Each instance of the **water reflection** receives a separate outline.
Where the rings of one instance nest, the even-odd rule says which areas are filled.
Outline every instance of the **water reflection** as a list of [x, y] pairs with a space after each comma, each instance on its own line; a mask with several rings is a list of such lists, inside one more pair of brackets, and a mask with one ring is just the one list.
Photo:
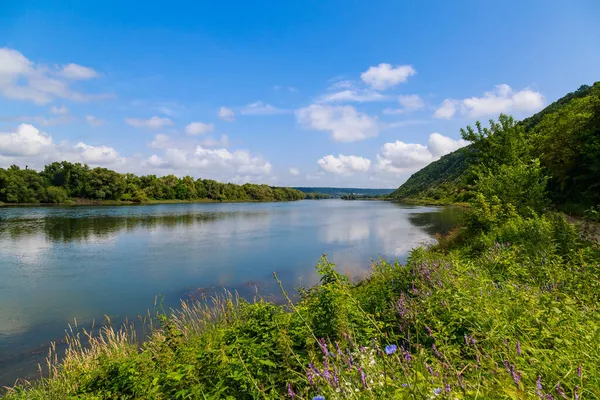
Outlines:
[[34, 370], [40, 359], [31, 355], [52, 340], [63, 337], [65, 326], [75, 318], [84, 325], [108, 315], [114, 318], [143, 315], [158, 294], [164, 295], [165, 307], [176, 306], [180, 300], [213, 295], [227, 288], [249, 298], [256, 293], [277, 300], [280, 295], [272, 276], [275, 271], [290, 292], [298, 285], [311, 286], [319, 279], [314, 267], [323, 253], [352, 276], [360, 276], [370, 269], [370, 260], [379, 258], [403, 258], [412, 247], [431, 241], [434, 233], [447, 231], [454, 223], [457, 212], [451, 209], [405, 206], [384, 202], [339, 201], [333, 200], [266, 204], [193, 204], [129, 207], [45, 208], [0, 208], [0, 385], [11, 384], [14, 378]]

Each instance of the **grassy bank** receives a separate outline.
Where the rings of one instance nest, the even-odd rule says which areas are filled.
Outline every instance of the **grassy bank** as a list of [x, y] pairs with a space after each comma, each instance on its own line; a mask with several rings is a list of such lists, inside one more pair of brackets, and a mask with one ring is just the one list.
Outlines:
[[205, 303], [185, 303], [180, 309], [157, 315], [147, 340], [141, 347], [131, 326], [118, 329], [107, 326], [100, 335], [93, 336], [74, 330], [69, 338], [70, 348], [61, 364], [50, 358], [50, 378], [13, 388], [5, 395], [7, 399], [119, 398], [124, 399], [277, 399], [281, 398], [310, 399], [320, 395], [328, 399], [436, 398], [600, 398], [600, 375], [596, 372], [600, 361], [600, 250], [592, 243], [583, 241], [574, 227], [557, 215], [516, 217], [490, 230], [475, 234], [468, 228], [458, 229], [432, 249], [414, 249], [406, 263], [375, 262], [367, 279], [352, 283], [324, 258], [317, 267], [321, 275], [320, 285], [300, 291], [300, 301], [281, 306], [257, 299], [249, 303], [230, 294]]

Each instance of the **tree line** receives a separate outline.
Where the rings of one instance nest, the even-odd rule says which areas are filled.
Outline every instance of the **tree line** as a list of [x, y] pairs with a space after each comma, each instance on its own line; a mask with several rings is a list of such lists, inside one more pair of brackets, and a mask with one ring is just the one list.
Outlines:
[[158, 177], [154, 175], [139, 176], [129, 173], [122, 174], [102, 167], [91, 168], [87, 165], [62, 161], [46, 165], [42, 171], [38, 171], [13, 165], [6, 169], [0, 168], [0, 202], [9, 203], [62, 203], [71, 199], [104, 200], [138, 202], [169, 200], [257, 201], [291, 201], [305, 199], [321, 199], [329, 196], [316, 193], [307, 194], [295, 189], [247, 183], [242, 185], [218, 182], [210, 179], [195, 179], [190, 176], [179, 178], [173, 175]]

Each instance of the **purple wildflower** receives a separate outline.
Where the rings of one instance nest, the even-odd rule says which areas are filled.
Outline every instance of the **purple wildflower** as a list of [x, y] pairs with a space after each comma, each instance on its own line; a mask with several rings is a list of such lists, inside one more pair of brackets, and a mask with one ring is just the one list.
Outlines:
[[433, 337], [433, 331], [427, 326], [425, 326], [425, 328], [427, 332], [430, 337]]
[[320, 339], [319, 340], [319, 345], [323, 354], [326, 356], [330, 355], [329, 354], [329, 351], [327, 345], [328, 344], [324, 341], [326, 340], [322, 338]]
[[441, 360], [443, 360], [443, 355], [438, 351], [436, 346], [434, 342], [432, 345], [432, 349], [433, 349], [435, 355]]
[[521, 354], [521, 350], [520, 343], [518, 340], [516, 343], [516, 349], [517, 353], [520, 357]]
[[446, 383], [445, 386], [445, 390], [448, 394], [449, 393], [451, 392], [451, 388], [450, 384]]
[[566, 394], [563, 388], [561, 387], [560, 382], [556, 385], [555, 389], [558, 394], [562, 396], [566, 396]]
[[433, 370], [429, 364], [425, 363], [425, 365], [427, 369], [430, 374], [431, 375], [433, 376], [434, 375], [434, 371]]
[[575, 386], [573, 394], [574, 394], [574, 398], [575, 400], [579, 400], [579, 395], [578, 390], [579, 392], [579, 386]]
[[539, 376], [537, 377], [536, 390], [536, 394], [541, 398], [539, 399], [543, 399], [544, 395], [543, 394], [543, 387], [541, 381], [541, 376]]
[[469, 343], [469, 339], [467, 335], [465, 333], [464, 337], [466, 346], [467, 345], [468, 347]]
[[551, 394], [547, 394], [546, 397], [547, 400], [552, 400], [554, 399], [552, 395]]
[[366, 376], [362, 368], [358, 367], [358, 370], [360, 375], [360, 379], [363, 386], [364, 387], [366, 388], [367, 387]]
[[389, 345], [388, 344], [385, 348], [385, 353], [388, 355], [390, 355], [396, 352], [397, 350], [397, 346], [393, 344]]
[[287, 387], [287, 391], [290, 398], [294, 399], [295, 398], [295, 394], [292, 389], [291, 385], [288, 383]]
[[402, 383], [401, 387], [402, 386], [403, 387], [407, 387], [410, 385], [406, 383]]
[[406, 351], [404, 355], [405, 359], [408, 363], [410, 363], [412, 358], [411, 359], [411, 355], [409, 351]]
[[309, 368], [313, 371], [314, 371], [315, 374], [319, 376], [320, 375], [321, 375], [320, 371], [314, 366], [313, 362], [310, 362], [309, 364]]
[[433, 392], [436, 396], [440, 394], [441, 394], [442, 390], [442, 388], [437, 388], [433, 390]]
[[308, 369], [306, 373], [308, 381], [311, 386], [314, 384], [313, 371], [309, 369]]
[[316, 395], [318, 396], [314, 396], [312, 400], [325, 400], [325, 397], [320, 395]]
[[577, 369], [577, 374], [580, 379], [582, 375], [582, 367], [580, 364]]

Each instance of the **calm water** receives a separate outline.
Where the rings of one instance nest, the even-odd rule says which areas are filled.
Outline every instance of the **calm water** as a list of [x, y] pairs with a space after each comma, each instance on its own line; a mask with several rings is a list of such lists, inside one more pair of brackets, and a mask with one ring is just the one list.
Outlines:
[[13, 384], [15, 378], [35, 375], [35, 366], [44, 358], [50, 341], [62, 339], [66, 326], [76, 317], [81, 326], [102, 320], [105, 314], [114, 319], [137, 316], [152, 308], [156, 294], [164, 295], [165, 306], [177, 306], [181, 300], [228, 288], [250, 298], [256, 289], [260, 295], [278, 297], [278, 290], [271, 274], [275, 271], [290, 290], [299, 285], [310, 286], [318, 281], [314, 267], [323, 252], [344, 271], [358, 277], [368, 271], [370, 260], [380, 256], [387, 259], [404, 258], [412, 247], [432, 241], [432, 234], [446, 231], [454, 225], [460, 213], [458, 209], [399, 205], [387, 202], [326, 200], [283, 203], [203, 204], [180, 204], [139, 206], [0, 208], [0, 386]]

